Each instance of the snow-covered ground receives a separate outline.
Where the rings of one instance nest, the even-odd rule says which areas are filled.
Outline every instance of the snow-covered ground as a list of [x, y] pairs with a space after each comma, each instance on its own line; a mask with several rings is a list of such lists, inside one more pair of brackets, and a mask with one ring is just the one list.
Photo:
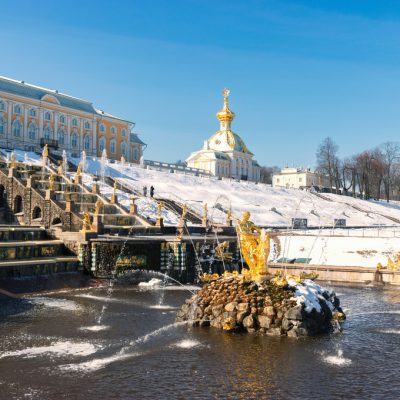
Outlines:
[[11, 153], [14, 152], [16, 157], [16, 161], [19, 162], [24, 162], [30, 165], [36, 165], [41, 166], [42, 164], [41, 160], [41, 156], [33, 152], [26, 152], [19, 150], [15, 150], [11, 151], [3, 149], [0, 149], [1, 154], [3, 158], [6, 158], [11, 159]]
[[[186, 202], [190, 208], [202, 215], [204, 202], [208, 204], [209, 216], [216, 222], [223, 222], [227, 216], [217, 208], [227, 209], [232, 205], [233, 215], [236, 219], [246, 210], [250, 211], [252, 220], [258, 225], [291, 226], [292, 218], [307, 218], [309, 226], [326, 226], [333, 225], [335, 219], [345, 219], [348, 226], [370, 226], [395, 225], [393, 221], [384, 217], [387, 216], [400, 219], [400, 206], [394, 207], [390, 204], [369, 201], [331, 194], [327, 195], [330, 201], [321, 198], [307, 191], [282, 188], [274, 188], [268, 185], [245, 182], [238, 182], [227, 179], [219, 180], [213, 177], [197, 177], [190, 175], [145, 169], [137, 165], [114, 163], [107, 163], [105, 175], [119, 178], [136, 191], [141, 192], [144, 185], [148, 188], [152, 185], [155, 189], [155, 197], [161, 197], [173, 199], [181, 203]], [[87, 158], [87, 172], [99, 175], [101, 169], [100, 160]], [[155, 207], [147, 203], [141, 207], [150, 218], [155, 218]], [[355, 210], [354, 206], [366, 211]]]
[[315, 231], [314, 236], [310, 235], [295, 235], [279, 236], [281, 250], [279, 254], [273, 251], [271, 259], [276, 260], [283, 257], [290, 259], [303, 258], [310, 259], [308, 264], [319, 265], [355, 266], [362, 267], [376, 267], [379, 262], [386, 267], [389, 255], [393, 259], [394, 255], [400, 252], [400, 243], [398, 237], [372, 237], [375, 232], [370, 232], [370, 237], [355, 236], [343, 237], [319, 235]]

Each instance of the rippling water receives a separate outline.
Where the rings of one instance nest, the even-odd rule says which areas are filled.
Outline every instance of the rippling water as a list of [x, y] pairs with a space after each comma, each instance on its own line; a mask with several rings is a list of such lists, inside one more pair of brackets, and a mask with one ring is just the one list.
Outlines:
[[[117, 287], [108, 301], [106, 289], [90, 289], [21, 301], [0, 301], [0, 399], [177, 399], [400, 399], [400, 288], [348, 287], [338, 286], [334, 288], [340, 295], [341, 301], [348, 314], [343, 333], [299, 340], [227, 333], [208, 328], [191, 328], [183, 324], [174, 324], [175, 311], [191, 293], [170, 286], [161, 297], [160, 289], [127, 288]], [[100, 325], [96, 322], [105, 300], [107, 307]]]

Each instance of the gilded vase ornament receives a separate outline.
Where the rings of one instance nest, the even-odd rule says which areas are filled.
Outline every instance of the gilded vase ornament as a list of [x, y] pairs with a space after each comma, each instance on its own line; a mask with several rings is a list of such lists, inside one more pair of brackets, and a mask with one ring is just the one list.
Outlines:
[[265, 230], [258, 227], [250, 220], [250, 212], [245, 211], [236, 226], [237, 233], [241, 252], [244, 259], [249, 269], [248, 272], [244, 271], [244, 274], [249, 276], [253, 280], [257, 282], [261, 281], [268, 271], [267, 266], [267, 262], [270, 250], [270, 236], [266, 234]]

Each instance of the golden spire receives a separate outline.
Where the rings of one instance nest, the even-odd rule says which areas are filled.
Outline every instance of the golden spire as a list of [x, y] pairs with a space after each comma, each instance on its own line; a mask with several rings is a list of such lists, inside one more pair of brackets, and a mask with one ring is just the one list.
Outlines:
[[[226, 129], [230, 129], [230, 123], [235, 117], [235, 113], [232, 112], [229, 108], [228, 99], [230, 92], [226, 87], [223, 91], [224, 103], [223, 108], [215, 115], [217, 115], [217, 119], [221, 122], [221, 131], [224, 127]], [[222, 123], [226, 123], [227, 124], [222, 124]]]

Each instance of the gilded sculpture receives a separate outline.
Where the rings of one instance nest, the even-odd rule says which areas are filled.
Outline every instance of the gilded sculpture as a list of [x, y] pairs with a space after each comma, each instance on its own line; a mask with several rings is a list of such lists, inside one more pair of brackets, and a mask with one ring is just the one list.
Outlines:
[[270, 250], [270, 236], [266, 234], [265, 230], [258, 227], [250, 220], [250, 213], [247, 211], [243, 213], [242, 218], [238, 220], [236, 228], [241, 252], [244, 259], [248, 267], [248, 271], [242, 271], [243, 274], [248, 276], [252, 280], [257, 281], [261, 281], [268, 270], [267, 267], [267, 262]]
[[89, 214], [87, 212], [83, 212], [83, 219], [82, 224], [83, 222], [82, 229], [79, 231], [84, 233], [88, 232], [92, 232], [94, 231], [93, 226], [91, 223]]

